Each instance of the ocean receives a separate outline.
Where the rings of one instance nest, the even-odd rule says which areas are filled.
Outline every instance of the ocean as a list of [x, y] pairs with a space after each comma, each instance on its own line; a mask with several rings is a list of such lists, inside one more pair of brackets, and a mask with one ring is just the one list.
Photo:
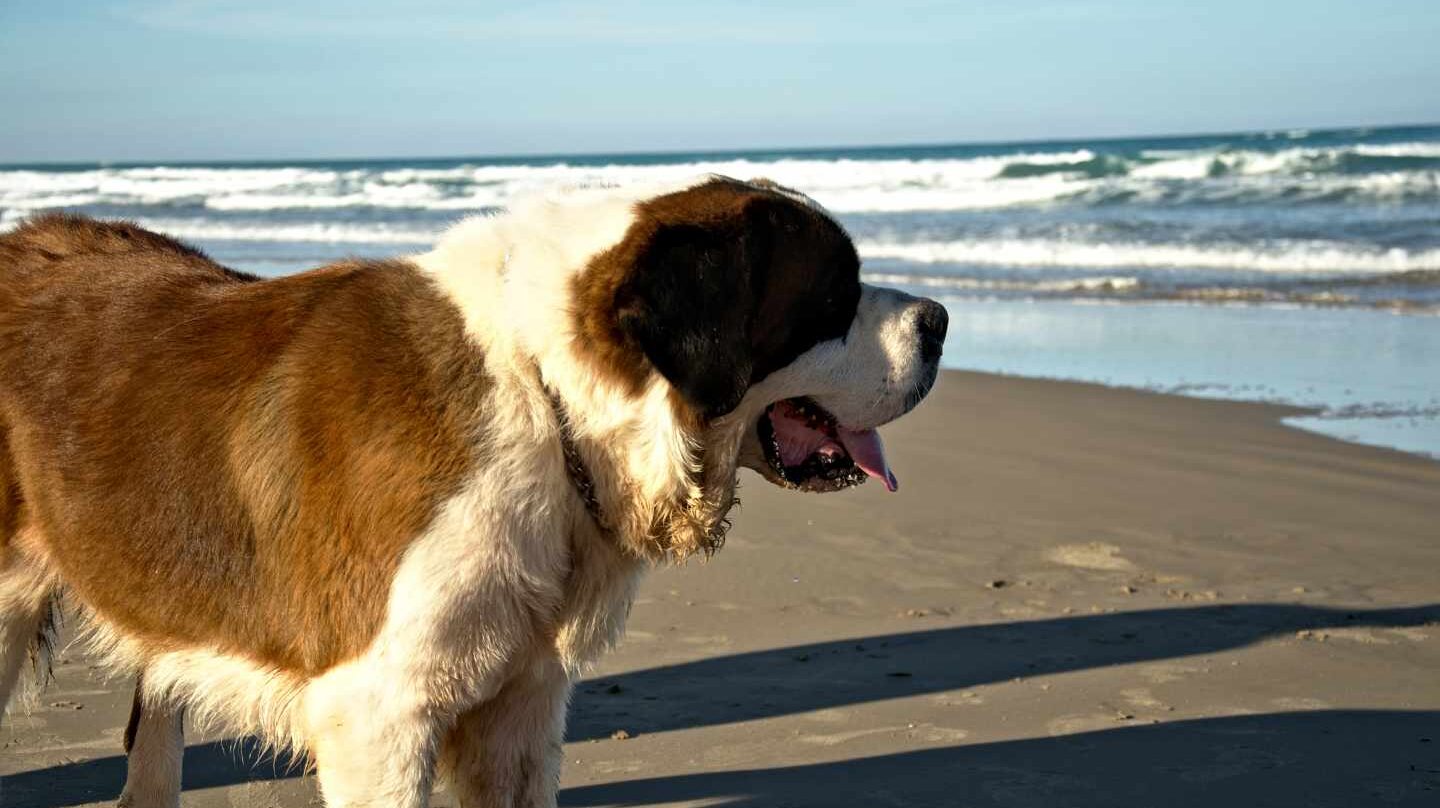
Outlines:
[[285, 274], [346, 255], [386, 256], [420, 251], [455, 219], [500, 210], [511, 200], [545, 186], [653, 181], [711, 172], [745, 178], [767, 177], [810, 194], [837, 215], [856, 240], [868, 280], [927, 294], [949, 305], [952, 315], [945, 360], [952, 367], [1122, 385], [1190, 395], [1287, 402], [1316, 409], [1290, 423], [1348, 439], [1440, 457], [1440, 125], [1073, 141], [727, 152], [262, 162], [0, 166], [0, 231], [37, 211], [60, 208], [131, 220], [190, 241], [224, 263], [264, 275]]

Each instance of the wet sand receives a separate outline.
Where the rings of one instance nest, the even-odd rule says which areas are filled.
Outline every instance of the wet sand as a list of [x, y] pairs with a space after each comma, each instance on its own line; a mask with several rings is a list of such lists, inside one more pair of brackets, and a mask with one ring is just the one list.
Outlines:
[[[1440, 462], [1335, 441], [1278, 424], [1295, 410], [1265, 405], [1197, 400], [1077, 384], [948, 372], [929, 402], [884, 433], [901, 490], [892, 496], [877, 485], [827, 497], [781, 492], [746, 472], [735, 530], [715, 560], [653, 574], [636, 604], [627, 638], [578, 689], [572, 710], [561, 805], [904, 806], [1440, 806]], [[124, 773], [119, 741], [130, 698], [128, 682], [105, 683], [79, 648], [62, 653], [55, 682], [27, 706], [14, 707], [0, 730], [0, 808], [105, 804], [117, 796]], [[185, 806], [302, 806], [319, 804], [311, 780], [268, 760], [257, 765], [247, 743], [192, 735], [186, 761]]]

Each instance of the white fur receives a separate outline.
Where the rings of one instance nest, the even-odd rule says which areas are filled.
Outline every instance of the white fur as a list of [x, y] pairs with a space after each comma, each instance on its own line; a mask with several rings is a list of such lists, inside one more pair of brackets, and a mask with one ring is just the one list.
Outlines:
[[147, 704], [182, 706], [199, 728], [257, 733], [270, 746], [305, 750], [304, 730], [296, 724], [296, 706], [301, 703], [307, 684], [302, 678], [278, 669], [261, 666], [246, 658], [200, 646], [168, 651], [156, 649], [92, 615], [82, 639], [116, 676], [143, 673], [143, 697]]
[[667, 399], [668, 387], [658, 376], [638, 407], [626, 392], [597, 379], [591, 368], [579, 360], [571, 316], [570, 282], [599, 254], [619, 243], [635, 220], [635, 204], [641, 200], [691, 187], [708, 179], [701, 177], [683, 182], [623, 189], [585, 189], [524, 200], [507, 215], [466, 220], [444, 237], [433, 251], [413, 260], [443, 288], [464, 314], [468, 330], [496, 361], [512, 360], [509, 369], [517, 381], [527, 376], [525, 362], [537, 362], [544, 381], [570, 405], [571, 422], [579, 438], [602, 445], [619, 441], [632, 449], [619, 475], [608, 475], [609, 463], [590, 463], [599, 484], [614, 490], [637, 482], [649, 498], [662, 498], [693, 469], [695, 447], [685, 444]]
[[915, 348], [918, 322], [925, 300], [891, 289], [862, 284], [856, 315], [845, 338], [818, 343], [787, 366], [769, 375], [749, 390], [735, 413], [742, 420], [752, 421], [770, 402], [806, 394], [832, 414], [845, 426], [856, 430], [877, 427], [905, 413], [912, 393], [933, 381], [934, 365], [923, 361]]
[[118, 803], [118, 808], [179, 808], [180, 802], [183, 749], [183, 712], [163, 702], [153, 702], [146, 705], [137, 727], [129, 757], [126, 782]]

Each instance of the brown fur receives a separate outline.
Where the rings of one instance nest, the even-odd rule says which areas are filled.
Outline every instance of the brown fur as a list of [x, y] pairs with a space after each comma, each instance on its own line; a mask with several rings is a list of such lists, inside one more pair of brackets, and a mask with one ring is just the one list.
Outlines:
[[11, 552], [9, 545], [12, 538], [17, 534], [22, 518], [22, 502], [19, 489], [19, 483], [14, 474], [14, 465], [9, 452], [7, 432], [0, 419], [0, 569], [10, 564], [7, 554]]
[[[746, 236], [759, 239], [748, 259], [749, 289], [726, 291], [732, 305], [750, 307], [746, 343], [727, 346], [729, 350], [746, 352], [753, 360], [751, 384], [790, 362], [804, 349], [824, 339], [843, 335], [819, 320], [833, 311], [843, 315], [836, 320], [848, 326], [858, 297], [858, 258], [849, 237], [826, 215], [781, 193], [781, 187], [764, 180], [758, 185], [717, 178], [682, 191], [650, 199], [636, 206], [636, 220], [620, 243], [596, 257], [573, 281], [574, 317], [577, 333], [600, 375], [636, 396], [655, 371], [641, 347], [622, 330], [617, 312], [617, 294], [633, 274], [663, 228], [678, 227], [709, 230], [735, 242]], [[671, 396], [678, 416], [695, 430], [702, 428], [704, 419], [678, 396]], [[831, 290], [831, 278], [850, 281]]]
[[219, 266], [189, 247], [125, 224], [104, 224], [72, 216], [46, 216], [0, 238], [0, 527], [0, 549], [19, 528], [34, 527], [63, 579], [104, 618], [162, 648], [178, 644], [217, 647], [281, 668], [315, 673], [360, 652], [379, 628], [398, 557], [476, 461], [477, 424], [488, 385], [480, 355], [465, 335], [460, 315], [413, 266], [402, 262], [347, 262], [291, 277], [259, 282]]
[[[150, 254], [166, 254], [177, 258], [206, 260], [203, 253], [190, 246], [123, 221], [101, 223], [80, 215], [59, 212], [37, 215], [0, 240], [0, 263], [11, 280], [19, 278], [69, 258], [86, 255]], [[211, 264], [214, 269], [237, 278], [252, 279], [246, 275]]]

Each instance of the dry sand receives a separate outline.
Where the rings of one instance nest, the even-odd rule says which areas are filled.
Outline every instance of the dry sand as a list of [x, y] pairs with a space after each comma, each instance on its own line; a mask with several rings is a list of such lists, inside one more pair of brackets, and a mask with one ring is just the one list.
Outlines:
[[[1392, 452], [1345, 444], [1278, 425], [1285, 408], [1186, 399], [1084, 385], [951, 373], [917, 414], [885, 431], [901, 492], [888, 496], [878, 484], [826, 498], [788, 493], [745, 474], [742, 509], [728, 545], [712, 562], [653, 574], [633, 612], [628, 638], [576, 692], [567, 750], [562, 805], [903, 806], [1440, 806], [1440, 464]], [[74, 649], [30, 710], [13, 710], [0, 734], [0, 807], [99, 805], [117, 796], [123, 770], [119, 737], [130, 699], [127, 684], [106, 684]], [[302, 806], [319, 804], [310, 779], [253, 759], [246, 744], [192, 737], [186, 760], [186, 806]]]

